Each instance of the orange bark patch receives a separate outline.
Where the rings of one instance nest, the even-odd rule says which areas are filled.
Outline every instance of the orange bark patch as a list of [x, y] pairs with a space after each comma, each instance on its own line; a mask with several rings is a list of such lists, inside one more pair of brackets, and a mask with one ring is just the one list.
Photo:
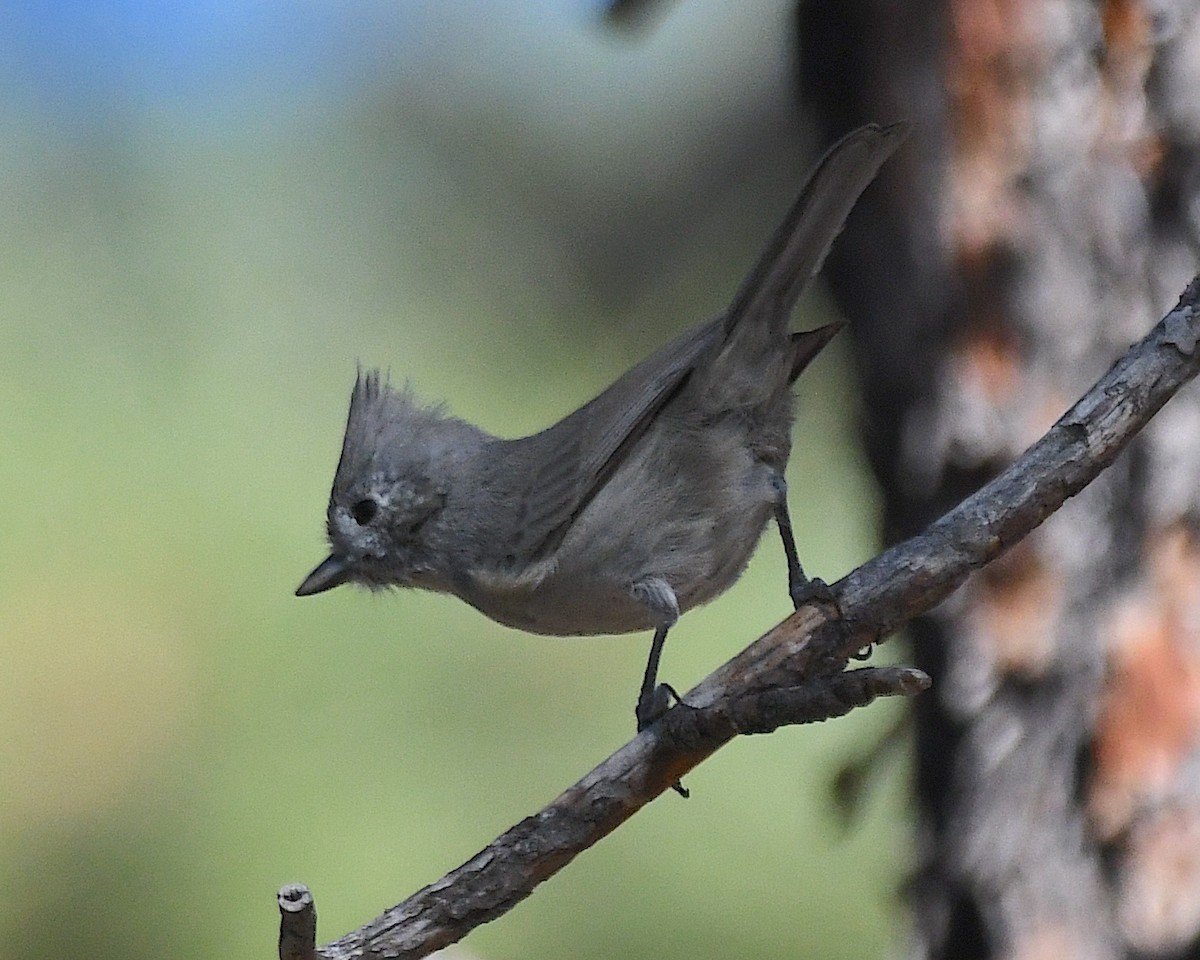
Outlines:
[[1020, 380], [1021, 366], [1019, 354], [1011, 340], [995, 329], [974, 329], [968, 336], [958, 351], [960, 375], [970, 389], [977, 390], [997, 406], [1006, 403], [1013, 394]]
[[1149, 18], [1143, 0], [1108, 0], [1101, 11], [1104, 31], [1106, 75], [1119, 82], [1144, 73], [1152, 59], [1152, 42]]
[[974, 631], [979, 642], [987, 645], [999, 672], [1039, 676], [1053, 657], [1053, 624], [1057, 619], [1064, 590], [1062, 579], [1044, 564], [1036, 546], [1028, 540], [980, 572], [977, 583], [978, 593], [974, 616]]
[[1029, 0], [954, 0], [950, 5], [951, 40], [947, 52], [946, 85], [949, 92], [953, 150], [948, 179], [950, 222], [947, 230], [957, 257], [976, 262], [988, 251], [1004, 245], [1004, 239], [1013, 229], [1012, 183], [1024, 168], [1028, 145], [1028, 71], [1024, 67], [1034, 40], [1027, 28]]
[[1158, 534], [1149, 549], [1149, 590], [1128, 598], [1113, 611], [1110, 668], [1096, 726], [1094, 775], [1088, 807], [1100, 838], [1111, 838], [1126, 828], [1140, 811], [1171, 792], [1181, 765], [1200, 746], [1200, 552], [1193, 536], [1181, 527]]

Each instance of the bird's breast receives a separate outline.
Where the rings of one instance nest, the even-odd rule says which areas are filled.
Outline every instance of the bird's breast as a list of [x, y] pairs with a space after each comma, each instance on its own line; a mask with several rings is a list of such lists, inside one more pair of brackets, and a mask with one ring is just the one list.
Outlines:
[[488, 617], [507, 626], [537, 634], [557, 636], [573, 636], [629, 633], [653, 628], [655, 624], [649, 611], [635, 599], [626, 582], [564, 570], [557, 564], [549, 562], [541, 565], [550, 569], [529, 569], [518, 575], [493, 571], [476, 573], [462, 594], [462, 598]]

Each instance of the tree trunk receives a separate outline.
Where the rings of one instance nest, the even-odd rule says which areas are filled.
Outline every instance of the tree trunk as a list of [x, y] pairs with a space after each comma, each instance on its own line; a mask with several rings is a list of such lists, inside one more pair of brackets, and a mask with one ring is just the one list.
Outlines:
[[[864, 120], [914, 119], [914, 138], [867, 193], [825, 271], [854, 331], [866, 405], [865, 441], [884, 494], [888, 539], [907, 537], [989, 478], [1034, 439], [1169, 307], [1196, 269], [1200, 244], [1200, 4], [1187, 0], [811, 0], [800, 7], [801, 86], [829, 141]], [[1004, 559], [993, 565], [910, 630], [917, 665], [934, 676], [935, 689], [917, 702], [918, 866], [911, 889], [918, 954], [931, 958], [1016, 957], [1090, 958], [1200, 955], [1200, 394], [1193, 385], [1171, 402], [1103, 477]]]

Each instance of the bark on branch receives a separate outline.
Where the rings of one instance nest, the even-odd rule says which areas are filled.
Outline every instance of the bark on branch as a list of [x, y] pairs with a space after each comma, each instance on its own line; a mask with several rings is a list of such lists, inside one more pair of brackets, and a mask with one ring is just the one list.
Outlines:
[[1000, 475], [918, 535], [881, 553], [833, 585], [844, 619], [834, 609], [802, 608], [685, 694], [686, 706], [677, 706], [538, 813], [523, 820], [466, 863], [361, 928], [314, 951], [315, 923], [311, 894], [300, 885], [281, 890], [281, 959], [314, 956], [334, 960], [378, 956], [417, 959], [457, 941], [476, 926], [502, 915], [548, 878], [734, 737], [838, 716], [884, 695], [912, 695], [928, 686], [923, 673], [903, 667], [845, 670], [850, 657], [944, 599], [972, 573], [1012, 547], [1100, 473], [1165, 402], [1200, 370], [1200, 279], [1194, 279], [1172, 311], [1132, 348], [1036, 443]]

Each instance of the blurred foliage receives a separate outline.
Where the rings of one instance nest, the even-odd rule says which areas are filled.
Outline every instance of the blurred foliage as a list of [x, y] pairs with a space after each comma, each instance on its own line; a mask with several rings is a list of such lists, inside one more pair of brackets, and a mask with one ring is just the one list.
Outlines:
[[[0, 654], [8, 679], [0, 705], [0, 938], [27, 958], [273, 957], [276, 887], [300, 879], [315, 890], [324, 940], [339, 934], [440, 875], [549, 799], [633, 734], [632, 704], [649, 637], [557, 641], [507, 631], [447, 597], [337, 592], [301, 602], [290, 592], [321, 554], [323, 512], [356, 361], [382, 366], [500, 434], [534, 430], [588, 397], [664, 338], [722, 306], [796, 187], [806, 154], [791, 127], [783, 2], [680, 4], [644, 39], [615, 38], [580, 4], [430, 3], [367, 24], [331, 3], [292, 47], [280, 22], [286, 70], [270, 70], [222, 33], [228, 69], [197, 70], [191, 87], [129, 65], [172, 55], [167, 39], [114, 34], [66, 103], [43, 44], [10, 33], [0, 63], [13, 95], [0, 105], [0, 490]], [[888, 780], [855, 831], [839, 834], [828, 791], [841, 757], [887, 723], [888, 704], [840, 722], [735, 744], [689, 777], [693, 800], [665, 796], [469, 944], [485, 957], [863, 957], [894, 943], [895, 892], [907, 860], [903, 783]], [[791, 501], [807, 567], [837, 577], [874, 549], [875, 501], [854, 441], [855, 401], [840, 344], [805, 378]], [[663, 675], [683, 689], [787, 613], [783, 560], [773, 533], [741, 584], [673, 632]], [[191, 64], [204, 63], [205, 46], [184, 28]], [[130, 4], [129, 23], [153, 14]]]

